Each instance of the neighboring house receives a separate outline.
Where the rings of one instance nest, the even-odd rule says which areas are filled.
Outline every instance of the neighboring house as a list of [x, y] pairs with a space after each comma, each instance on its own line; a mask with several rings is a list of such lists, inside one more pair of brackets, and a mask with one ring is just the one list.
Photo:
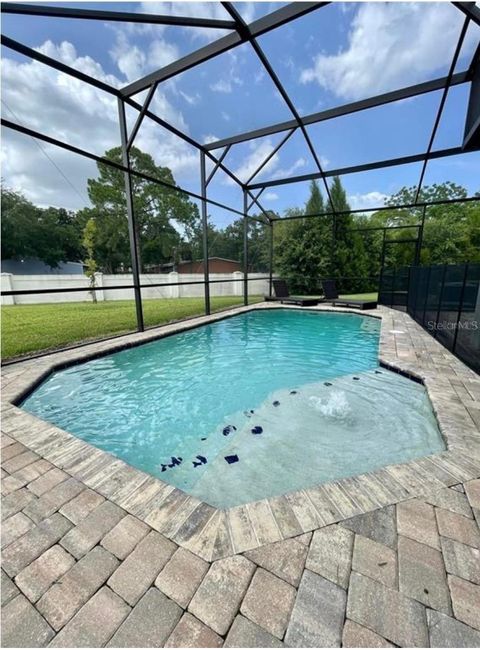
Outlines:
[[80, 262], [63, 262], [59, 263], [58, 267], [52, 268], [40, 260], [36, 259], [26, 259], [20, 260], [9, 259], [1, 261], [1, 272], [16, 275], [52, 275], [75, 274], [84, 274], [84, 265]]
[[[180, 274], [197, 274], [204, 273], [204, 265], [203, 260], [193, 261], [180, 261], [175, 265], [172, 263], [162, 265], [161, 271], [166, 272], [175, 270]], [[216, 257], [210, 257], [208, 261], [209, 263], [209, 273], [232, 273], [236, 271], [242, 271], [242, 266], [239, 261]]]

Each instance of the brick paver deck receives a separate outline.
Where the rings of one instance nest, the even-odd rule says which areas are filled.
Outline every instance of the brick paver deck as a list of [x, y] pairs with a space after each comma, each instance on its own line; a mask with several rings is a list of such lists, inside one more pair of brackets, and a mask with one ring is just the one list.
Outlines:
[[[450, 452], [364, 475], [359, 480], [334, 483], [319, 491], [306, 491], [224, 512], [217, 511], [157, 481], [71, 436], [60, 439], [54, 426], [32, 426], [17, 408], [7, 405], [2, 437], [2, 646], [103, 647], [280, 647], [392, 647], [480, 647], [480, 454], [479, 450], [480, 380], [402, 313], [377, 310], [383, 316], [381, 360], [424, 378]], [[7, 367], [4, 374], [5, 399], [14, 399], [20, 379], [34, 381], [43, 369], [30, 362]], [[65, 362], [77, 353], [60, 353]], [[204, 547], [214, 535], [208, 554]]]

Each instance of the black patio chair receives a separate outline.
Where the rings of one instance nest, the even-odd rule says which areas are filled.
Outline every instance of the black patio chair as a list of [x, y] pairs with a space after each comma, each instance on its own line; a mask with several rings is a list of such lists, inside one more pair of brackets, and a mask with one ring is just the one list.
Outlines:
[[350, 299], [347, 297], [343, 298], [339, 298], [338, 289], [337, 291], [335, 280], [323, 280], [322, 284], [325, 300], [333, 305], [351, 307], [357, 308], [362, 310], [373, 309], [377, 307], [377, 301], [366, 300]]
[[272, 281], [275, 295], [273, 296], [264, 296], [265, 301], [279, 302], [282, 304], [294, 304], [302, 306], [312, 306], [318, 304], [321, 300], [321, 298], [308, 297], [302, 296], [292, 296], [289, 294], [287, 282], [284, 280], [277, 279]]

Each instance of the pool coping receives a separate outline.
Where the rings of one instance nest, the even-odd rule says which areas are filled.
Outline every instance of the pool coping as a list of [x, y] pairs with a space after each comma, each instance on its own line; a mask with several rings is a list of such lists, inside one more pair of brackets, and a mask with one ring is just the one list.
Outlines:
[[[433, 492], [480, 476], [480, 431], [469, 409], [480, 390], [480, 378], [416, 323], [405, 313], [382, 307], [367, 312], [354, 309], [333, 307], [325, 304], [307, 308], [271, 303], [256, 303], [126, 336], [53, 353], [41, 358], [23, 361], [5, 367], [2, 372], [2, 431], [68, 474], [148, 524], [163, 535], [209, 562], [312, 531], [348, 518]], [[16, 405], [52, 372], [65, 367], [250, 311], [279, 308], [355, 314], [381, 319], [379, 350], [379, 364], [424, 384], [447, 447], [445, 451], [406, 462], [389, 465], [377, 470], [225, 509], [218, 509], [180, 490], [61, 429], [24, 411]]]

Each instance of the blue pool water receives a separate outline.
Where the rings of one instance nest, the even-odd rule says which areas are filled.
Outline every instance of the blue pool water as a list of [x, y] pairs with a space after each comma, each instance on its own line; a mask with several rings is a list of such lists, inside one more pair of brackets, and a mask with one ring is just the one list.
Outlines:
[[380, 320], [355, 315], [278, 309], [253, 311], [78, 365], [53, 374], [22, 403], [26, 410], [164, 480], [216, 506], [225, 507], [289, 491], [437, 451], [444, 448], [424, 387], [379, 367], [377, 362]]

